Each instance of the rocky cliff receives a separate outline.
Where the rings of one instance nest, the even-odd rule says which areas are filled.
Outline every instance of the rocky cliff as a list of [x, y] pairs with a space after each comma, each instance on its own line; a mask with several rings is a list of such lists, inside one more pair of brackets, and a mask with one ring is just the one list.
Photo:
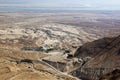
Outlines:
[[[91, 60], [87, 62], [81, 67], [70, 73], [73, 75], [83, 79], [92, 80], [98, 80], [101, 76], [110, 72], [111, 72], [116, 69], [120, 69], [120, 64], [119, 66], [120, 62], [120, 36], [116, 36], [118, 37], [109, 38], [105, 38], [91, 42], [92, 43], [88, 43], [79, 48], [75, 54], [75, 57], [79, 57], [78, 58], [87, 56], [91, 56], [92, 58]], [[110, 80], [109, 78], [108, 80]]]

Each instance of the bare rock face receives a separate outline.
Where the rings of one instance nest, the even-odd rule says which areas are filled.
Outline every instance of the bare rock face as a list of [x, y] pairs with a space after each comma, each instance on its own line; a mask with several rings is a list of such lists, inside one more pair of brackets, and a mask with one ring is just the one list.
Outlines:
[[[98, 80], [101, 76], [113, 71], [113, 73], [115, 69], [120, 69], [120, 57], [119, 53], [120, 47], [120, 36], [116, 36], [118, 37], [109, 38], [105, 38], [91, 42], [92, 43], [88, 43], [84, 45], [79, 49], [77, 51], [75, 54], [75, 56], [80, 58], [81, 56], [83, 57], [87, 55], [93, 57], [92, 59], [85, 63], [82, 67], [75, 70], [76, 71], [71, 72], [71, 74], [78, 77], [82, 79], [91, 80]], [[114, 80], [115, 79], [111, 79], [112, 77], [110, 78], [110, 75], [109, 77], [109, 79], [105, 78], [105, 79], [110, 80]], [[115, 78], [117, 80], [118, 77], [118, 80], [119, 80], [119, 76]], [[111, 76], [115, 76], [113, 75], [111, 75]], [[103, 77], [102, 80], [104, 80]], [[78, 75], [79, 74], [81, 75]]]
[[107, 38], [107, 37], [102, 39], [96, 40], [92, 42], [87, 43], [82, 46], [79, 47], [76, 51], [74, 55], [76, 57], [84, 57], [89, 56], [93, 57], [97, 55], [104, 49], [107, 47], [108, 47], [109, 43], [114, 39], [112, 38]]
[[78, 67], [82, 66], [83, 62], [84, 61], [79, 61], [78, 58], [73, 58], [71, 59], [65, 59], [64, 61], [64, 59], [60, 61], [61, 60], [55, 60], [43, 59], [43, 61], [51, 65], [60, 71], [67, 73], [71, 73], [69, 72], [73, 71]]
[[120, 80], [120, 70], [118, 69], [117, 69], [113, 70], [113, 71], [102, 76], [101, 77], [99, 80]]
[[[95, 56], [93, 60], [92, 59], [88, 64], [87, 62], [86, 66], [93, 67], [99, 67], [114, 68], [119, 68], [120, 64], [119, 66], [120, 59], [119, 61], [120, 57], [119, 53], [120, 47], [120, 36], [119, 36], [112, 38], [112, 39], [111, 43], [110, 41], [108, 45], [107, 43], [107, 45], [104, 49], [99, 52], [100, 53], [96, 55], [98, 56]], [[90, 62], [92, 61], [92, 63]]]

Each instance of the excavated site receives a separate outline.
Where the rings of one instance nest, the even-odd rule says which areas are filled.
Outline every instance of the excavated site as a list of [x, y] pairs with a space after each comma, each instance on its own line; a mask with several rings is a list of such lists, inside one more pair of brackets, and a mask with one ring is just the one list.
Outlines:
[[120, 21], [120, 17], [119, 12], [115, 12], [89, 11], [50, 11], [52, 12], [46, 11], [18, 11], [19, 12], [0, 11], [0, 80], [120, 80]]

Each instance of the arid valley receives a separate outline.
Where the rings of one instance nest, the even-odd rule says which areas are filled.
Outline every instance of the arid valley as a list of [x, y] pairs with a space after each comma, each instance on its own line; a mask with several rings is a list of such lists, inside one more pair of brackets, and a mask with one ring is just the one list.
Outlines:
[[0, 80], [120, 80], [120, 11], [0, 11]]

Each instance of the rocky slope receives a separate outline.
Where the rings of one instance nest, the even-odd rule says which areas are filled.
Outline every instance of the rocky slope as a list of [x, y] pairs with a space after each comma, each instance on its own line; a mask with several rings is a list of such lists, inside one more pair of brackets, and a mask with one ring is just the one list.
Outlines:
[[[76, 57], [80, 58], [81, 56], [83, 57], [87, 56], [91, 56], [92, 58], [91, 60], [87, 62], [81, 67], [70, 73], [73, 74], [73, 75], [78, 77], [81, 78], [91, 80], [91, 79], [94, 80], [98, 80], [101, 76], [110, 72], [111, 72], [116, 69], [120, 69], [120, 54], [119, 56], [120, 52], [120, 36], [116, 36], [118, 37], [109, 38], [105, 38], [91, 42], [92, 43], [88, 43], [79, 48], [75, 54]], [[112, 79], [107, 79], [110, 80]], [[78, 75], [79, 74], [81, 75]]]
[[96, 40], [92, 42], [87, 43], [82, 46], [79, 47], [76, 51], [74, 55], [74, 56], [80, 58], [78, 57], [83, 57], [88, 56], [95, 57], [97, 55], [109, 46], [110, 44], [114, 39], [115, 38], [110, 38], [106, 37], [98, 40]]
[[[94, 61], [94, 62], [91, 63], [89, 62], [87, 65], [87, 66], [91, 67], [95, 66], [93, 67], [99, 67], [114, 68], [119, 68], [120, 66], [119, 64], [120, 60], [120, 55], [119, 57], [120, 51], [120, 36], [116, 36], [118, 37], [112, 38], [112, 40], [109, 44], [108, 43], [106, 47], [104, 47], [104, 49], [100, 51], [97, 55], [98, 56], [94, 56], [96, 57], [91, 61]], [[96, 61], [93, 60], [98, 60]], [[90, 63], [90, 65], [88, 64]]]
[[106, 80], [104, 79], [109, 80], [120, 80], [120, 70], [117, 69], [113, 71], [104, 75], [99, 79], [101, 80]]

